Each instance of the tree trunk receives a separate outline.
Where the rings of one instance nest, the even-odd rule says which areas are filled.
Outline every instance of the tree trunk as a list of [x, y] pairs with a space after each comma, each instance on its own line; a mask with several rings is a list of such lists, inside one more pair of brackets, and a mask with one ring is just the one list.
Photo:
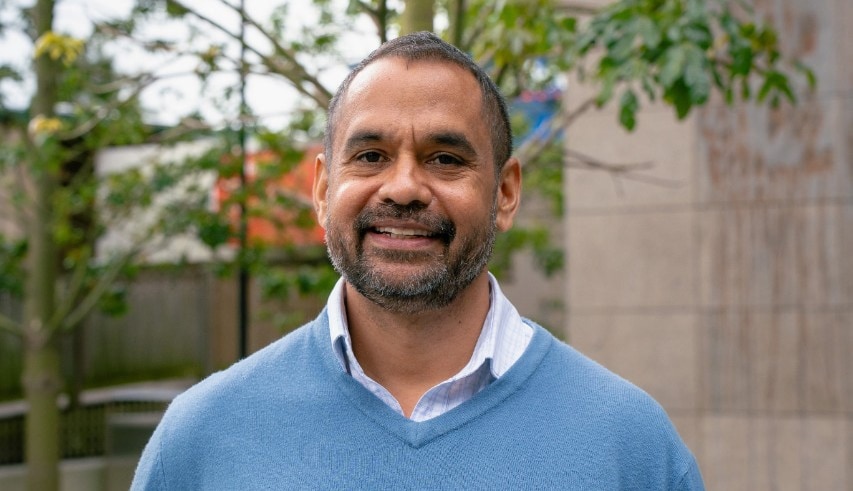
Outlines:
[[27, 466], [27, 490], [54, 491], [59, 489], [59, 411], [57, 405], [57, 398], [61, 384], [59, 356], [55, 341], [51, 339], [45, 339], [37, 334], [30, 336], [28, 332], [24, 340], [24, 361], [23, 384], [28, 406], [25, 428], [25, 455]]
[[400, 22], [401, 30], [400, 34], [404, 35], [419, 31], [433, 31], [434, 4], [434, 0], [406, 0], [404, 9], [401, 16]]
[[[49, 164], [52, 143], [41, 139], [40, 135], [30, 135], [28, 162], [32, 186], [30, 214], [27, 231], [28, 246], [26, 262], [24, 328], [24, 367], [22, 383], [28, 407], [25, 429], [25, 452], [27, 464], [27, 489], [43, 491], [56, 491], [59, 484], [59, 413], [57, 402], [60, 385], [59, 357], [54, 334], [49, 324], [55, 307], [55, 292], [57, 273], [56, 247], [52, 231], [52, 200], [57, 180], [57, 166]], [[53, 118], [57, 97], [57, 82], [60, 66], [45, 54], [34, 60], [37, 89], [31, 105], [30, 117]], [[55, 0], [38, 0], [33, 11], [37, 38], [52, 30], [53, 16]]]

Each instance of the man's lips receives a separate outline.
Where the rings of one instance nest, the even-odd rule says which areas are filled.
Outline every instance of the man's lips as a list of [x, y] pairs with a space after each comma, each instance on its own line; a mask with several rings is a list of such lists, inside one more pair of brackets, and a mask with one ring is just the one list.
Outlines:
[[383, 226], [373, 228], [375, 232], [382, 234], [386, 234], [393, 238], [397, 238], [401, 239], [412, 238], [431, 237], [437, 234], [426, 230], [412, 228]]
[[354, 225], [354, 230], [359, 238], [363, 239], [368, 235], [387, 243], [390, 247], [397, 247], [387, 241], [395, 241], [398, 246], [405, 242], [410, 246], [438, 240], [447, 245], [451, 244], [456, 232], [454, 224], [447, 218], [437, 214], [428, 212], [420, 206], [401, 206], [393, 204], [377, 206], [365, 209], [357, 216]]

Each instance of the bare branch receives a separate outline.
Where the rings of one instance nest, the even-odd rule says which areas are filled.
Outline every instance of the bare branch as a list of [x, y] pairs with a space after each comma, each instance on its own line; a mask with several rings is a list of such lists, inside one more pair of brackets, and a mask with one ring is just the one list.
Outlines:
[[567, 2], [563, 2], [558, 5], [558, 7], [567, 12], [576, 15], [591, 16], [599, 13], [602, 10], [599, 8], [593, 7], [585, 3]]
[[203, 131], [213, 129], [210, 125], [197, 118], [185, 117], [176, 125], [164, 131], [158, 133], [154, 135], [149, 139], [152, 143], [167, 142], [173, 139], [179, 138], [187, 134], [197, 131]]
[[[566, 166], [570, 168], [580, 168], [604, 171], [608, 173], [616, 180], [616, 184], [621, 185], [617, 178], [622, 178], [667, 187], [678, 187], [683, 184], [678, 181], [649, 175], [643, 172], [655, 167], [653, 162], [617, 163], [603, 161], [578, 151], [568, 148], [564, 150]], [[571, 111], [561, 113], [554, 117], [542, 134], [530, 139], [519, 148], [516, 154], [523, 165], [536, 160], [561, 132], [567, 129], [582, 115], [595, 106], [595, 99], [590, 97]]]
[[528, 162], [536, 160], [552, 141], [563, 131], [567, 129], [582, 115], [595, 106], [595, 98], [588, 98], [574, 109], [570, 111], [561, 111], [557, 113], [540, 135], [535, 138], [531, 138], [518, 148], [516, 154], [523, 166]]
[[[575, 150], [566, 149], [567, 167], [574, 167], [605, 171], [615, 178], [619, 177], [636, 181], [644, 182], [660, 186], [676, 188], [683, 184], [676, 180], [657, 177], [642, 173], [653, 168], [655, 163], [650, 161], [631, 163], [618, 163], [606, 162], [595, 158]], [[571, 165], [574, 163], [580, 165]]]
[[168, 79], [197, 74], [193, 71], [175, 72], [156, 76], [152, 74], [163, 69], [176, 60], [170, 60], [143, 73], [136, 75], [119, 78], [108, 83], [92, 86], [91, 92], [97, 94], [102, 94], [116, 91], [130, 85], [136, 84], [141, 85], [148, 86], [156, 82]]
[[21, 323], [16, 321], [9, 317], [4, 314], [0, 313], [0, 331], [6, 332], [12, 335], [19, 337], [23, 336], [23, 329]]
[[387, 40], [387, 27], [388, 15], [387, 0], [379, 0], [377, 8], [372, 8], [365, 2], [361, 0], [357, 0], [355, 3], [357, 7], [369, 16], [373, 22], [377, 30], [377, 34], [380, 40], [380, 43], [385, 43]]
[[489, 19], [495, 7], [496, 2], [487, 2], [490, 10], [486, 11], [480, 11], [476, 17], [476, 23], [470, 27], [466, 27], [465, 31], [469, 34], [463, 39], [458, 47], [466, 52], [471, 51], [471, 48], [479, 37], [487, 30]]
[[356, 0], [355, 5], [361, 10], [371, 16], [375, 23], [379, 13], [378, 9], [374, 9], [370, 7], [367, 3], [361, 0]]
[[123, 268], [127, 265], [138, 252], [138, 249], [133, 249], [112, 263], [104, 274], [99, 277], [96, 284], [68, 315], [59, 320], [58, 329], [62, 331], [67, 331], [72, 329], [95, 308], [107, 290], [114, 282]]
[[116, 99], [109, 104], [98, 108], [95, 112], [94, 116], [72, 129], [59, 135], [61, 140], [72, 140], [82, 136], [89, 132], [110, 115], [112, 111], [129, 102], [142, 91], [143, 86], [139, 86], [130, 96], [125, 99]]
[[377, 27], [381, 43], [387, 42], [388, 38], [388, 31], [389, 11], [387, 3], [387, 0], [379, 0], [378, 11], [378, 16]]
[[75, 266], [68, 288], [66, 288], [65, 295], [60, 301], [48, 325], [52, 327], [61, 325], [62, 319], [66, 317], [78, 301], [80, 296], [88, 267], [89, 260], [91, 259], [91, 249], [88, 249], [84, 257], [79, 260]]
[[[262, 59], [263, 64], [272, 70], [281, 74], [301, 93], [311, 98], [323, 108], [327, 107], [332, 94], [328, 89], [306, 70], [304, 66], [297, 60], [294, 53], [286, 48], [255, 20], [241, 12], [239, 6], [231, 4], [224, 0], [218, 0], [221, 4], [230, 8], [240, 15], [244, 21], [256, 29], [273, 45], [276, 56], [270, 56], [261, 52], [257, 48], [247, 45], [246, 48]], [[223, 33], [234, 39], [239, 39], [239, 34], [234, 33], [218, 22], [207, 16], [185, 6], [177, 0], [169, 0], [190, 12], [196, 17]], [[304, 84], [310, 85], [314, 90], [309, 90]], [[288, 62], [282, 63], [282, 58]]]
[[465, 27], [465, 17], [466, 5], [465, 0], [455, 0], [447, 7], [450, 12], [452, 30], [451, 31], [451, 43], [457, 46], [461, 45], [463, 43]]

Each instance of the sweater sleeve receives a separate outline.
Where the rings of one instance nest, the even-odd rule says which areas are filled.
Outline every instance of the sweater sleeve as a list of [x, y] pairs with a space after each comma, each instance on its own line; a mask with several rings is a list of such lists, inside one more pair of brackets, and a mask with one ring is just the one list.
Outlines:
[[699, 469], [695, 459], [692, 459], [691, 463], [679, 482], [675, 489], [679, 491], [704, 491], [705, 489], [704, 483]]
[[130, 490], [132, 491], [157, 491], [166, 489], [160, 441], [161, 443], [162, 423], [155, 431], [145, 448], [136, 469]]

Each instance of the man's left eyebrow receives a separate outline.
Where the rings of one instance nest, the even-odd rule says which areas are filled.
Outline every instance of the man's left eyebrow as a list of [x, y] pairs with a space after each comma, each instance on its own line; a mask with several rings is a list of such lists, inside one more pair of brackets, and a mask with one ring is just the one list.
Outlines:
[[429, 143], [452, 148], [462, 153], [474, 156], [478, 153], [464, 134], [456, 132], [442, 132], [428, 135], [426, 139]]

